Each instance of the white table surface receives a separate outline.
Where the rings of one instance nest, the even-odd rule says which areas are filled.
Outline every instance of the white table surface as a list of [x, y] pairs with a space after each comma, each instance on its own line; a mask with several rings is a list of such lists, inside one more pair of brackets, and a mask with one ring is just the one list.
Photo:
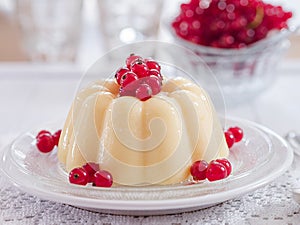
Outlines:
[[[221, 210], [236, 206], [235, 202], [243, 203], [244, 210], [236, 213], [237, 218], [233, 220], [232, 215], [223, 213], [220, 218], [228, 224], [233, 224], [237, 221], [252, 224], [288, 224], [300, 224], [300, 205], [293, 202], [289, 190], [285, 190], [286, 180], [283, 178], [269, 186], [242, 198], [231, 201], [204, 211], [171, 216], [151, 217], [142, 217], [116, 216], [86, 212], [72, 207], [52, 202], [44, 201], [19, 191], [10, 185], [8, 181], [0, 177], [0, 198], [7, 200], [6, 204], [0, 210], [0, 224], [31, 224], [35, 223], [46, 224], [75, 223], [75, 221], [64, 221], [66, 217], [65, 210], [71, 214], [78, 213], [83, 216], [87, 216], [86, 223], [113, 224], [117, 223], [124, 224], [142, 224], [142, 220], [148, 224], [168, 224], [177, 225], [182, 224], [201, 223], [201, 218], [206, 219], [216, 215], [214, 210]], [[81, 73], [81, 69], [75, 66], [49, 66], [21, 64], [0, 64], [0, 148], [4, 147], [15, 137], [29, 129], [46, 126], [50, 122], [64, 119], [67, 113], [74, 96]], [[284, 62], [278, 70], [279, 75], [270, 88], [256, 98], [253, 102], [227, 109], [227, 115], [248, 119], [265, 125], [281, 135], [285, 135], [289, 130], [294, 130], [300, 133], [300, 61]], [[38, 207], [51, 206], [51, 210], [44, 208], [42, 213], [32, 215], [26, 208], [19, 207], [17, 215], [21, 218], [14, 217], [13, 211], [16, 206], [16, 199], [21, 200], [26, 207], [33, 207], [33, 210], [38, 211]], [[275, 191], [274, 196], [270, 196], [263, 200], [272, 204], [272, 210], [279, 211], [279, 220], [270, 212], [271, 206], [260, 208], [258, 200], [271, 189]], [[278, 198], [276, 191], [282, 192], [282, 188], [288, 195], [285, 202], [278, 203]], [[256, 201], [252, 209], [248, 209], [251, 205], [248, 201]], [[212, 221], [219, 221], [217, 217]], [[290, 180], [287, 185], [292, 185]], [[77, 218], [77, 222], [83, 222]], [[6, 194], [9, 198], [5, 199]], [[16, 193], [15, 197], [12, 193]]]

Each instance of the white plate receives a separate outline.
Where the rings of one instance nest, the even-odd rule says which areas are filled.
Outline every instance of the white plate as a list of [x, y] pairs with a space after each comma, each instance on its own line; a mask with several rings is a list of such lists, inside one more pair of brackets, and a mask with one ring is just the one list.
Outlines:
[[36, 131], [26, 133], [17, 138], [11, 145], [2, 151], [1, 166], [4, 173], [10, 180], [22, 190], [42, 198], [100, 212], [107, 212], [116, 214], [137, 215], [153, 215], [183, 212], [208, 207], [245, 194], [267, 184], [285, 172], [292, 163], [293, 153], [284, 140], [279, 136], [270, 130], [254, 123], [243, 120], [231, 119], [226, 121], [228, 126], [239, 126], [244, 129], [245, 136], [243, 140], [231, 149], [229, 158], [233, 165], [233, 172], [231, 176], [223, 180], [212, 182], [207, 181], [191, 185], [185, 185], [181, 184], [169, 186], [141, 187], [121, 187], [103, 188], [88, 186], [81, 186], [69, 184], [66, 173], [61, 168], [57, 160], [55, 151], [49, 154], [42, 154], [37, 151], [34, 142]]

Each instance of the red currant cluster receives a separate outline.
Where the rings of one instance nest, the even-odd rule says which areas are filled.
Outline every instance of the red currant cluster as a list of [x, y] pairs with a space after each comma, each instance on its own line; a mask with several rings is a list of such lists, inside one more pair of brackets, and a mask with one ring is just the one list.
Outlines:
[[190, 172], [194, 180], [194, 181], [198, 181], [207, 179], [210, 181], [214, 181], [223, 179], [227, 177], [231, 174], [232, 168], [231, 164], [226, 158], [222, 159], [213, 160], [209, 163], [208, 163], [204, 160], [202, 160], [194, 162], [190, 168]]
[[61, 130], [56, 131], [54, 134], [50, 134], [52, 133], [46, 130], [42, 130], [37, 134], [36, 139], [36, 145], [39, 151], [45, 153], [47, 153], [53, 150], [54, 147], [58, 145], [59, 139], [61, 134]]
[[241, 128], [237, 127], [232, 127], [230, 128], [226, 131], [224, 132], [225, 138], [229, 149], [230, 148], [234, 145], [234, 143], [241, 141], [243, 137], [243, 130]]
[[93, 183], [93, 186], [102, 187], [111, 187], [113, 183], [113, 179], [111, 174], [107, 171], [103, 170], [100, 170], [99, 164], [91, 162], [90, 162], [81, 167], [75, 168], [69, 173], [69, 182], [73, 184], [81, 185], [85, 185], [89, 183]]
[[136, 97], [142, 101], [145, 101], [160, 92], [162, 83], [161, 67], [157, 62], [152, 59], [144, 59], [140, 56], [132, 54], [126, 59], [126, 66], [119, 69], [118, 70], [115, 75], [116, 82], [121, 86], [119, 91], [120, 96], [131, 96]]
[[190, 0], [190, 2], [186, 4], [181, 4], [181, 11], [180, 13], [173, 22], [172, 25], [176, 32], [176, 34], [182, 38], [197, 44], [219, 48], [241, 48], [262, 39], [266, 37], [269, 31], [276, 29], [279, 30], [287, 27], [287, 20], [292, 17], [292, 12], [287, 12], [283, 10], [281, 6], [275, 6], [265, 3], [261, 0], [213, 0], [209, 1], [203, 0]]

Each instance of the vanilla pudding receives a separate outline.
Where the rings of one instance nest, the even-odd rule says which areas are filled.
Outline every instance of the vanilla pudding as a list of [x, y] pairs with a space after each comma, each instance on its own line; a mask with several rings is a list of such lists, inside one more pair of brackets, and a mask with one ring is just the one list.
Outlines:
[[114, 80], [99, 81], [85, 88], [78, 93], [67, 117], [60, 139], [58, 149], [58, 158], [68, 172], [74, 168], [83, 166], [87, 162], [99, 163], [101, 169], [109, 171], [114, 179], [114, 184], [127, 185], [174, 184], [187, 180], [190, 175], [189, 169], [192, 162], [201, 159], [208, 161], [218, 158], [228, 157], [228, 149], [221, 126], [209, 96], [203, 89], [191, 81], [184, 78], [179, 77], [164, 80], [159, 93], [144, 101], [132, 96], [119, 96], [119, 86]]

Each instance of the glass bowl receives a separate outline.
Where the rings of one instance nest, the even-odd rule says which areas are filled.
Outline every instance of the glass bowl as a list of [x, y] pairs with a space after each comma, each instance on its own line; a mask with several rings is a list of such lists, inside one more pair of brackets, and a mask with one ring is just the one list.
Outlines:
[[[280, 62], [286, 51], [290, 45], [288, 38], [293, 32], [290, 30], [284, 30], [272, 33], [269, 37], [255, 43], [244, 48], [238, 49], [228, 49], [216, 48], [198, 45], [177, 36], [173, 28], [169, 25], [171, 33], [176, 43], [190, 49], [205, 61], [215, 75], [223, 91], [227, 105], [235, 105], [241, 103], [246, 102], [256, 96], [271, 85], [276, 77], [276, 67]], [[214, 92], [214, 87], [211, 87], [211, 91]]]

